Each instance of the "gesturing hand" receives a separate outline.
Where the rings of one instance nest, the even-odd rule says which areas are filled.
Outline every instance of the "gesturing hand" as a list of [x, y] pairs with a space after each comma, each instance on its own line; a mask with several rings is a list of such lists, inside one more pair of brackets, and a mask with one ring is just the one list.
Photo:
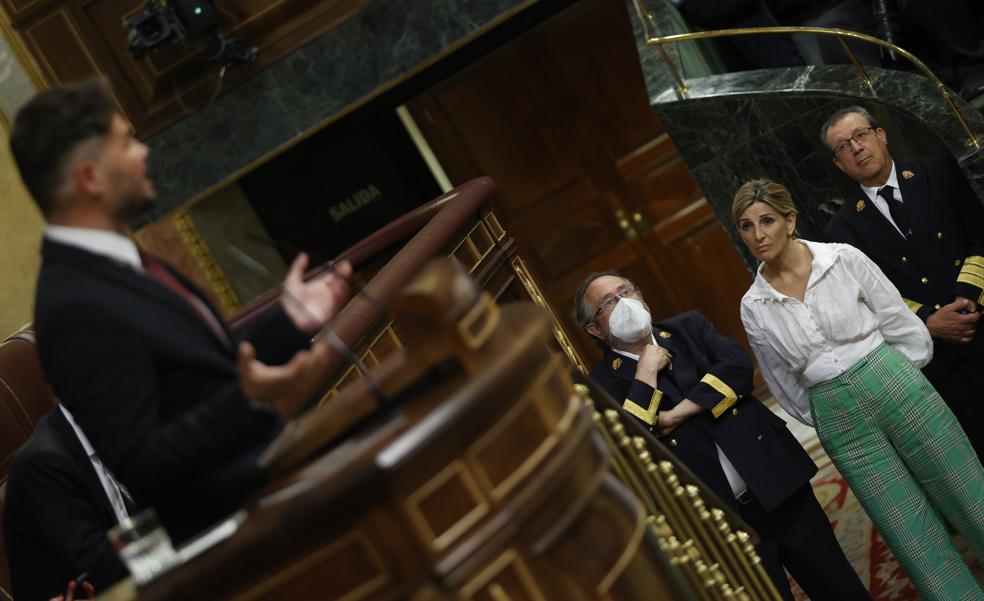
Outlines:
[[975, 303], [964, 298], [957, 298], [955, 301], [942, 307], [930, 315], [925, 323], [932, 337], [951, 343], [968, 344], [974, 336], [980, 315], [976, 312], [966, 313], [959, 313], [963, 310], [975, 311], [977, 307]]
[[349, 289], [347, 280], [352, 274], [352, 266], [347, 260], [337, 263], [331, 273], [313, 279], [307, 282], [303, 282], [303, 275], [308, 265], [308, 255], [301, 252], [293, 262], [284, 282], [284, 292], [281, 301], [285, 311], [295, 326], [301, 331], [307, 334], [314, 334], [328, 321], [333, 318], [348, 299]]
[[308, 350], [298, 351], [286, 364], [273, 366], [265, 364], [255, 358], [255, 349], [247, 342], [241, 342], [239, 348], [237, 365], [240, 387], [247, 397], [254, 401], [270, 404], [282, 417], [289, 418], [313, 395], [322, 382], [330, 351], [324, 344], [316, 343]]

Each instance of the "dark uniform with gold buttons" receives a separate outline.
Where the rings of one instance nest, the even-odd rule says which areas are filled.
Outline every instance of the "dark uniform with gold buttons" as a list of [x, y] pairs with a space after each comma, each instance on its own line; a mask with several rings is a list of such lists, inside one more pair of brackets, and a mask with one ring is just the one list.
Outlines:
[[[786, 597], [789, 591], [781, 565], [786, 565], [812, 599], [870, 599], [838, 545], [825, 515], [808, 482], [818, 468], [779, 417], [751, 395], [754, 366], [741, 344], [720, 334], [705, 317], [692, 310], [653, 325], [657, 343], [671, 353], [672, 364], [658, 373], [656, 389], [635, 378], [637, 361], [609, 349], [589, 375], [631, 414], [655, 430], [658, 412], [670, 409], [686, 397], [707, 410], [687, 420], [660, 441], [725, 502], [729, 503], [763, 536], [759, 551], [768, 571]], [[720, 464], [719, 446], [749, 488], [737, 500]]]
[[[968, 184], [963, 173], [949, 157], [929, 160], [895, 161], [895, 167], [904, 209], [910, 225], [908, 235], [904, 238], [876, 207], [869, 202], [863, 190], [857, 189], [857, 198], [849, 198], [827, 225], [825, 232], [829, 240], [851, 244], [861, 250], [877, 264], [898, 289], [909, 307], [925, 322], [933, 312], [961, 297], [984, 305], [984, 208]], [[968, 435], [980, 458], [984, 460], [984, 339], [981, 324], [970, 345], [958, 345], [934, 339], [934, 357], [922, 371], [946, 401]]]

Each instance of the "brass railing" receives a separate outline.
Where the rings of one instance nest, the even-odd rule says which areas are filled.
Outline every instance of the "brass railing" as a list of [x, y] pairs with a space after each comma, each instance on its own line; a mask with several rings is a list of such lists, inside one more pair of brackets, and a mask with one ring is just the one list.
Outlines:
[[793, 26], [758, 27], [703, 31], [661, 36], [653, 36], [650, 27], [658, 31], [658, 27], [653, 14], [644, 4], [644, 0], [633, 0], [642, 27], [646, 45], [656, 47], [674, 79], [681, 95], [687, 96], [688, 88], [664, 46], [675, 43], [712, 38], [747, 35], [808, 33], [836, 37], [845, 53], [856, 69], [864, 82], [877, 98], [871, 79], [853, 52], [845, 42], [843, 38], [849, 38], [877, 45], [895, 52], [909, 61], [927, 76], [942, 96], [943, 100], [966, 134], [969, 146], [979, 149], [981, 136], [973, 133], [944, 83], [916, 56], [899, 46], [876, 37], [861, 33], [841, 29], [817, 27]]
[[648, 526], [672, 565], [677, 568], [697, 601], [781, 601], [781, 596], [767, 573], [755, 548], [756, 540], [743, 523], [739, 525], [736, 514], [717, 505], [722, 504], [686, 470], [679, 469], [677, 460], [664, 448], [634, 433], [635, 429], [627, 422], [635, 420], [613, 409], [603, 399], [595, 400], [588, 386], [575, 383], [575, 391], [591, 412], [601, 437], [611, 454], [610, 461], [612, 471], [637, 497], [646, 511]]

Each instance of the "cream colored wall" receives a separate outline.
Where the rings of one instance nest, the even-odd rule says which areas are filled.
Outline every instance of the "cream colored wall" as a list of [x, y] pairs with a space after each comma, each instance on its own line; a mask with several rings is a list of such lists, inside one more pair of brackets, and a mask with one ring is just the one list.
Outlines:
[[40, 261], [39, 248], [43, 222], [32, 200], [21, 182], [9, 150], [7, 128], [0, 125], [2, 136], [0, 143], [0, 339], [31, 320], [35, 284]]
[[8, 144], [9, 124], [17, 109], [32, 96], [42, 83], [33, 65], [27, 60], [4, 15], [0, 14], [0, 102], [0, 340], [32, 319], [34, 293], [40, 260], [39, 247], [43, 224], [40, 214], [22, 183], [11, 155]]

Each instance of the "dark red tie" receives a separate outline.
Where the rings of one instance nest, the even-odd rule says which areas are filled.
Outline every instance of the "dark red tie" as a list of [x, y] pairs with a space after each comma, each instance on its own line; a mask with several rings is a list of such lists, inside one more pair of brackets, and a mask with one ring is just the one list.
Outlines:
[[140, 251], [141, 260], [147, 274], [183, 299], [202, 320], [206, 325], [219, 340], [227, 344], [230, 342], [217, 317], [199, 297], [184, 284], [158, 259], [152, 255]]

